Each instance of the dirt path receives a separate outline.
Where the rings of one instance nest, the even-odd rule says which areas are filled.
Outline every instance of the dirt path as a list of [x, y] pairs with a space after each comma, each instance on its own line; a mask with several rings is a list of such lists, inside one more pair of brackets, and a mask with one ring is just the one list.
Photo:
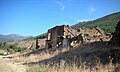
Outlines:
[[3, 56], [0, 56], [0, 72], [25, 72], [26, 71], [26, 67], [24, 65], [17, 63], [12, 62], [12, 60], [7, 58], [3, 58]]

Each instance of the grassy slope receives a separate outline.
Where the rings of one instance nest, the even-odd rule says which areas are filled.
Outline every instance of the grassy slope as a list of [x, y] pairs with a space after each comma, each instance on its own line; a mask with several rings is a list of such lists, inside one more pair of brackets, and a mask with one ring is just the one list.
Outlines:
[[114, 13], [103, 17], [95, 20], [93, 21], [84, 22], [80, 22], [72, 26], [70, 26], [74, 29], [76, 29], [80, 27], [90, 27], [99, 26], [104, 29], [106, 33], [111, 33], [115, 31], [115, 27], [118, 21], [120, 21], [120, 12], [116, 12], [118, 13]]
[[[45, 50], [47, 49], [42, 50], [38, 50], [25, 54], [25, 57], [22, 56], [18, 59], [20, 59], [20, 62], [22, 62], [24, 66], [25, 65], [29, 65], [34, 68], [27, 69], [29, 70], [26, 72], [41, 72], [39, 71], [43, 72], [109, 72], [107, 71], [111, 72], [118, 72], [120, 71], [120, 69], [118, 69], [117, 68], [119, 68], [120, 66], [119, 59], [120, 61], [119, 56], [120, 51], [119, 47], [108, 46], [105, 42], [105, 44], [103, 44], [99, 42], [95, 42], [95, 43], [88, 44], [84, 46], [80, 46], [72, 49], [65, 49], [65, 48], [61, 50], [51, 51], [53, 50]], [[43, 66], [42, 70], [43, 69], [46, 69], [46, 71], [41, 71], [41, 66]], [[40, 67], [34, 67], [34, 65], [38, 65], [39, 63]], [[16, 60], [18, 61], [19, 61], [19, 60]], [[116, 71], [116, 69], [118, 70]], [[38, 71], [36, 71], [37, 69]], [[50, 71], [51, 70], [53, 71]]]

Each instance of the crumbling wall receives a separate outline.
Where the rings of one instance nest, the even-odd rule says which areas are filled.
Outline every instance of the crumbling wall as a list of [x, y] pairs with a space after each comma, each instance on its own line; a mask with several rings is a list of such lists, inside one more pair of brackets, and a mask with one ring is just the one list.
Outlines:
[[82, 36], [85, 42], [91, 42], [98, 41], [103, 38], [104, 38], [105, 35], [103, 30], [99, 27], [87, 28], [81, 27], [83, 28], [79, 28], [78, 31], [81, 35], [82, 33]]
[[104, 36], [104, 31], [99, 27], [87, 28], [81, 27], [83, 28], [79, 28], [78, 31], [83, 34], [87, 34], [91, 37], [102, 36]]
[[98, 41], [103, 35], [104, 37], [104, 31], [102, 31], [102, 29], [98, 27], [90, 28], [80, 28], [77, 30], [72, 29], [72, 28], [67, 25], [63, 25], [61, 26], [57, 26], [48, 30], [48, 37], [46, 41], [46, 47], [49, 48], [61, 48], [59, 47], [65, 48], [70, 46], [74, 46], [81, 43], [82, 45], [84, 41], [85, 42], [91, 42], [89, 41], [95, 38], [98, 38]]
[[45, 48], [46, 46], [46, 38], [41, 39], [37, 38], [36, 39], [36, 49]]
[[62, 42], [62, 38], [64, 35], [64, 26], [66, 25], [61, 25], [63, 26], [57, 26], [48, 30], [48, 37], [46, 41], [46, 44], [47, 48], [55, 48], [59, 46], [60, 44], [58, 43]]
[[76, 46], [84, 43], [84, 40], [82, 34], [80, 34], [74, 37], [69, 39], [70, 45], [70, 47], [75, 47]]

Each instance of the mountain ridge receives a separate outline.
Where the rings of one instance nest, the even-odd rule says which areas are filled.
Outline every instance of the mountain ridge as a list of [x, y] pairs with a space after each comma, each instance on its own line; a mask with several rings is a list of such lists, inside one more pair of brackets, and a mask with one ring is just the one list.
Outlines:
[[24, 36], [17, 34], [10, 34], [6, 35], [0, 34], [0, 42], [11, 41], [16, 41], [21, 40], [27, 38], [31, 37], [29, 36]]
[[78, 22], [77, 24], [70, 26], [74, 29], [76, 29], [80, 27], [86, 27], [90, 28], [93, 27], [98, 26], [104, 29], [106, 34], [109, 33], [113, 33], [115, 31], [115, 27], [118, 22], [119, 20], [120, 22], [120, 12], [115, 12], [117, 13], [113, 13], [102, 17], [94, 20], [93, 21], [89, 21], [85, 22], [86, 21], [82, 22]]

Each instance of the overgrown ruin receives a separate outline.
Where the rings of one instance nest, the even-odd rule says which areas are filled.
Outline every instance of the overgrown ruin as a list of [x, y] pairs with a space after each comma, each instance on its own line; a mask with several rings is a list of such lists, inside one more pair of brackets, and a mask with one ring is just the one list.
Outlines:
[[88, 28], [80, 28], [76, 30], [73, 29], [67, 25], [63, 25], [61, 26], [57, 26], [48, 30], [47, 38], [46, 43], [46, 48], [54, 48], [52, 49], [57, 48], [64, 48], [73, 47], [77, 45], [79, 45], [85, 43], [97, 41], [99, 41], [105, 36], [104, 32], [100, 27]]

